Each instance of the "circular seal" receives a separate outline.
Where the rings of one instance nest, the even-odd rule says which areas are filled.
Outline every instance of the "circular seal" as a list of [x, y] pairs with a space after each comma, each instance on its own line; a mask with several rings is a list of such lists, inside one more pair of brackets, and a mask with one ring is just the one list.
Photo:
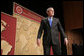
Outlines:
[[16, 9], [17, 13], [22, 14], [23, 11], [21, 7], [19, 6], [17, 6]]

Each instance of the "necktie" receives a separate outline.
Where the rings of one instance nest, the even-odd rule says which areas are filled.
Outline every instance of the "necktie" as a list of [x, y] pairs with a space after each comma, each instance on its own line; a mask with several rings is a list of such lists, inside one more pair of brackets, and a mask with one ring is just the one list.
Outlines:
[[50, 28], [52, 25], [52, 18], [50, 18], [49, 20]]

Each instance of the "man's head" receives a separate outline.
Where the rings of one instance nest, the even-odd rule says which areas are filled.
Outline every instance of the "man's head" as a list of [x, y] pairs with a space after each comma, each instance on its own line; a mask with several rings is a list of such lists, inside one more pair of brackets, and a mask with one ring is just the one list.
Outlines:
[[53, 7], [49, 7], [46, 12], [48, 15], [48, 16], [53, 17], [54, 15], [54, 11]]

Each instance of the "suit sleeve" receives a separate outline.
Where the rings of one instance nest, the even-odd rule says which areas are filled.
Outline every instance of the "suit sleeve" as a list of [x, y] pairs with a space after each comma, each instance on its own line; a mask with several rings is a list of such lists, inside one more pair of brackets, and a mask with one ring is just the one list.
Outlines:
[[58, 18], [58, 26], [60, 30], [60, 31], [65, 39], [66, 38], [68, 37], [66, 36], [61, 24]]
[[37, 39], [40, 39], [42, 34], [43, 28], [43, 20], [41, 20], [40, 26], [38, 32]]

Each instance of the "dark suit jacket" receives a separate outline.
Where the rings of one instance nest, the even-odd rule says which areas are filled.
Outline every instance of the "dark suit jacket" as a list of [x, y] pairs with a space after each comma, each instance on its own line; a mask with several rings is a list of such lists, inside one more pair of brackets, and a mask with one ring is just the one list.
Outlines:
[[66, 36], [64, 32], [62, 27], [58, 18], [54, 18], [53, 16], [52, 26], [51, 28], [48, 20], [48, 16], [47, 18], [41, 20], [41, 22], [40, 27], [38, 32], [37, 39], [39, 38], [40, 39], [43, 31], [44, 29], [43, 40], [43, 45], [49, 45], [51, 40], [53, 41], [51, 42], [55, 45], [59, 45], [59, 30], [60, 32], [61, 33], [62, 33], [65, 39], [66, 37]]

